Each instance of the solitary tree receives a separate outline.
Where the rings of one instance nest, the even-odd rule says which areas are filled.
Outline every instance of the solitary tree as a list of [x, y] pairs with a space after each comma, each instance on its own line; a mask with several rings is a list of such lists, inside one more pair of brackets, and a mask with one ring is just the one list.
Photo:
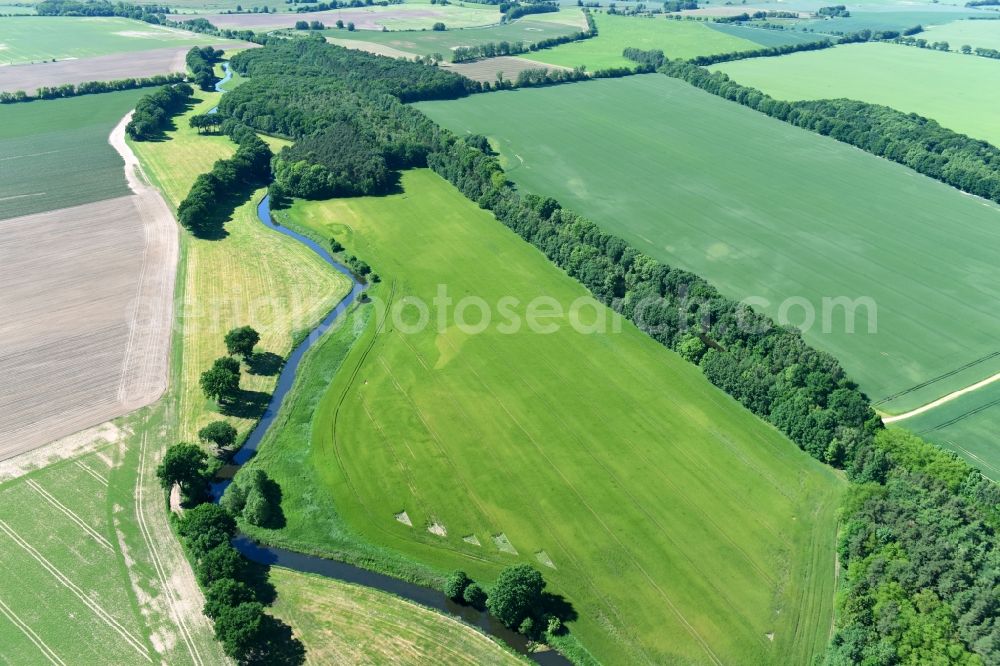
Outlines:
[[510, 628], [518, 628], [527, 617], [538, 607], [542, 591], [546, 584], [540, 573], [529, 565], [524, 564], [506, 567], [502, 570], [486, 602], [489, 612]]
[[157, 475], [164, 487], [170, 489], [175, 483], [179, 485], [185, 501], [189, 502], [199, 500], [205, 495], [209, 481], [215, 470], [208, 463], [208, 456], [197, 445], [186, 443], [180, 443], [170, 447], [167, 451], [163, 460], [157, 468]]
[[229, 331], [225, 337], [225, 343], [229, 354], [242, 356], [245, 360], [252, 356], [254, 348], [260, 339], [259, 333], [253, 328], [249, 326], [243, 326]]
[[472, 582], [465, 589], [463, 593], [463, 598], [466, 603], [473, 607], [481, 610], [484, 607], [487, 600], [487, 594], [478, 583]]
[[221, 403], [233, 399], [239, 390], [240, 370], [239, 362], [231, 357], [223, 357], [216, 360], [210, 369], [202, 373], [200, 380], [200, 385], [205, 395], [210, 399], [214, 399]]
[[235, 443], [237, 432], [233, 426], [224, 420], [216, 420], [200, 429], [198, 433], [199, 439], [203, 442], [213, 444], [219, 451], [227, 449]]
[[432, 27], [433, 31], [445, 31], [446, 27], [444, 23], [442, 22], [435, 22]]

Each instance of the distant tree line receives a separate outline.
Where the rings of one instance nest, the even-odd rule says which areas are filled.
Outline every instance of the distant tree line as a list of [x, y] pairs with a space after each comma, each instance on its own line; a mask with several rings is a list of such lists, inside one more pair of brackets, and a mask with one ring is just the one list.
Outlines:
[[968, 2], [964, 5], [967, 7], [995, 6], [1000, 5], [1000, 0], [971, 0]]
[[596, 24], [589, 11], [584, 10], [584, 14], [588, 24], [587, 30], [565, 35], [543, 39], [532, 43], [500, 41], [471, 46], [462, 46], [455, 48], [452, 52], [452, 61], [458, 63], [500, 56], [514, 55], [548, 49], [559, 45], [596, 37], [598, 33]]
[[[666, 0], [662, 6], [664, 12], [678, 12], [684, 10], [693, 10], [698, 8], [698, 3], [694, 0]], [[578, 6], [583, 6], [583, 0], [578, 0]]]
[[776, 100], [759, 90], [737, 83], [721, 72], [711, 72], [690, 62], [664, 59], [661, 52], [638, 54], [633, 50], [626, 50], [626, 56], [647, 64], [661, 62], [660, 71], [714, 94], [749, 107], [773, 117], [836, 139], [901, 164], [966, 192], [1000, 203], [1000, 149], [987, 142], [974, 139], [941, 126], [936, 121], [914, 114], [907, 114], [888, 107], [848, 99], [792, 101]]
[[[700, 56], [691, 59], [690, 62], [696, 65], [705, 66], [728, 61], [743, 59], [763, 57], [774, 57], [799, 52], [820, 50], [832, 47], [834, 43], [830, 40], [825, 38], [812, 42], [780, 45], [758, 49]], [[630, 52], [636, 49], [625, 49]]]
[[[230, 120], [222, 124], [223, 130], [239, 145], [232, 158], [216, 161], [211, 171], [199, 175], [195, 180], [188, 194], [177, 208], [178, 221], [195, 235], [212, 238], [219, 236], [222, 222], [232, 210], [228, 204], [236, 200], [248, 187], [253, 188], [266, 184], [270, 178], [270, 162], [273, 154], [268, 146], [255, 132], [245, 125]], [[228, 395], [223, 392], [216, 397], [223, 400]]]
[[131, 139], [139, 141], [149, 140], [160, 136], [163, 130], [173, 115], [183, 110], [187, 102], [193, 93], [191, 86], [186, 83], [177, 83], [172, 85], [164, 85], [153, 92], [145, 95], [138, 100], [132, 118], [126, 126], [126, 132]]
[[172, 73], [165, 75], [159, 75], [143, 78], [132, 78], [109, 81], [95, 81], [76, 84], [66, 84], [48, 87], [44, 86], [37, 89], [35, 96], [29, 96], [25, 91], [0, 92], [0, 104], [32, 101], [38, 99], [51, 99], [118, 91], [165, 85], [181, 82], [185, 79], [185, 75], [181, 73]]
[[67, 16], [110, 17], [114, 16], [133, 19], [155, 24], [160, 22], [160, 15], [171, 14], [171, 9], [168, 5], [160, 6], [151, 4], [141, 5], [125, 2], [109, 2], [105, 0], [43, 0], [35, 5], [36, 13], [41, 16]]
[[746, 12], [736, 15], [731, 16], [713, 17], [711, 22], [720, 23], [739, 23], [770, 18], [793, 19], [797, 19], [799, 15], [795, 12], [779, 11], [764, 11], [756, 11], [751, 14]]
[[836, 5], [830, 6], [820, 7], [817, 12], [819, 16], [835, 18], [845, 18], [850, 17], [850, 13], [847, 9], [845, 5]]
[[186, 64], [192, 74], [192, 81], [205, 91], [213, 91], [218, 80], [214, 70], [215, 65], [222, 57], [224, 53], [222, 50], [217, 50], [210, 46], [204, 47], [192, 47], [186, 55]]
[[513, 2], [504, 2], [500, 4], [500, 10], [503, 15], [502, 20], [505, 22], [513, 21], [526, 15], [544, 13], [559, 12], [559, 4], [556, 2], [552, 2], [544, 0], [537, 2], [530, 2], [524, 3], [515, 1]]

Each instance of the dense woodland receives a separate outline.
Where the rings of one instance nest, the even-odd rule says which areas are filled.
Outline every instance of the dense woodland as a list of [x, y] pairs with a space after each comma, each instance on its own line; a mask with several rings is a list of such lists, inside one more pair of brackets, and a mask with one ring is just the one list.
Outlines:
[[[447, 80], [435, 69], [298, 39], [234, 57], [235, 69], [254, 78], [223, 99], [223, 112], [259, 130], [283, 133], [303, 144], [274, 158], [275, 171], [315, 161], [349, 167], [351, 160], [381, 154], [388, 169], [427, 164], [590, 289], [597, 298], [625, 316], [653, 338], [699, 366], [708, 379], [783, 432], [810, 455], [845, 471], [853, 483], [844, 511], [840, 552], [842, 575], [836, 631], [825, 659], [828, 664], [1000, 663], [1000, 553], [996, 531], [1000, 524], [1000, 495], [997, 486], [956, 457], [903, 432], [885, 430], [869, 402], [832, 356], [809, 347], [795, 328], [781, 328], [748, 307], [725, 297], [701, 277], [657, 262], [548, 197], [521, 196], [509, 182], [484, 137], [457, 138], [399, 101], [456, 96], [474, 91], [474, 84]], [[692, 64], [666, 61], [661, 54], [632, 51], [629, 55], [648, 71], [651, 67], [780, 118], [892, 155], [919, 168], [995, 194], [994, 156], [986, 145], [947, 131], [928, 120], [879, 107], [846, 101], [783, 103]], [[358, 143], [337, 156], [348, 127], [358, 129]], [[400, 145], [418, 148], [402, 160]]]
[[139, 141], [153, 139], [160, 136], [173, 116], [184, 108], [194, 91], [188, 83], [179, 83], [171, 85], [165, 85], [139, 99], [130, 122], [126, 126], [126, 132], [131, 139]]
[[186, 64], [191, 73], [191, 80], [199, 86], [202, 91], [213, 91], [218, 79], [215, 74], [214, 67], [223, 55], [224, 51], [214, 49], [210, 46], [204, 47], [193, 47], [186, 55]]

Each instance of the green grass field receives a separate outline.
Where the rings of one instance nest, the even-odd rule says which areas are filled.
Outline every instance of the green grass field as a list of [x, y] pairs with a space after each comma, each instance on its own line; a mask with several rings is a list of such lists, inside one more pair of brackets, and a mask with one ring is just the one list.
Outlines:
[[444, 615], [379, 591], [338, 581], [279, 568], [271, 570], [271, 579], [278, 591], [278, 600], [271, 612], [291, 625], [306, 647], [310, 663], [323, 664], [343, 663], [358, 664], [390, 663], [415, 666], [428, 663], [477, 665], [484, 664], [514, 666], [525, 662], [476, 630]]
[[[432, 118], [459, 132], [488, 133], [499, 147], [513, 180], [526, 190], [554, 197], [655, 257], [704, 276], [731, 297], [765, 299], [751, 302], [772, 316], [798, 325], [807, 322], [801, 299], [810, 305], [816, 318], [805, 334], [809, 343], [833, 353], [876, 402], [935, 378], [940, 379], [878, 407], [891, 413], [906, 411], [1000, 371], [1000, 357], [974, 363], [996, 351], [997, 318], [991, 305], [1000, 295], [1000, 281], [992, 249], [1000, 238], [998, 208], [898, 165], [758, 113], [659, 74], [539, 90], [523, 90], [420, 105]], [[873, 299], [876, 311], [859, 306], [853, 334], [845, 326], [843, 308], [830, 308], [831, 316], [823, 317], [823, 298]], [[869, 320], [878, 328], [869, 334]]]
[[[488, 583], [503, 565], [524, 561], [542, 569], [554, 592], [567, 596], [579, 614], [572, 631], [598, 658], [612, 662], [806, 663], [823, 649], [830, 631], [834, 578], [832, 557], [836, 508], [843, 485], [839, 478], [709, 384], [697, 370], [624, 322], [620, 332], [584, 333], [568, 329], [569, 315], [546, 319], [563, 326], [548, 335], [523, 328], [514, 334], [496, 319], [477, 335], [447, 316], [441, 326], [433, 309], [429, 328], [413, 331], [417, 297], [430, 304], [442, 284], [456, 300], [473, 295], [525, 318], [529, 301], [542, 296], [565, 309], [582, 297], [581, 322], [615, 321], [607, 310], [586, 298], [585, 290], [431, 171], [404, 172], [399, 195], [296, 203], [283, 219], [323, 237], [334, 235], [382, 276], [369, 305], [361, 305], [363, 331], [347, 325], [331, 336], [331, 348], [309, 359], [293, 408], [282, 417], [281, 435], [266, 442], [251, 464], [263, 466], [282, 486], [287, 527], [282, 531], [254, 530], [252, 535], [310, 551], [349, 557], [351, 532], [374, 545], [358, 556], [371, 566], [386, 548], [439, 570], [461, 567]], [[325, 383], [334, 380], [317, 404], [313, 386]], [[398, 321], [379, 318], [404, 304]], [[474, 307], [465, 322], [480, 320]], [[396, 517], [404, 510], [412, 527]]]
[[823, 39], [826, 35], [818, 33], [789, 30], [777, 30], [734, 24], [729, 24], [711, 22], [704, 24], [709, 28], [733, 37], [749, 40], [757, 44], [759, 48], [813, 42]]
[[123, 171], [124, 162], [107, 141], [111, 131], [144, 93], [141, 89], [70, 98], [5, 105], [0, 113], [0, 151], [3, 176], [0, 180], [0, 219], [4, 219], [108, 199], [129, 194]]
[[[206, 36], [128, 19], [113, 17], [47, 17], [19, 17], [0, 21], [0, 62], [7, 64], [38, 62], [55, 59], [82, 58], [116, 53], [133, 52], [173, 46], [201, 45], [205, 43]], [[225, 39], [211, 38], [213, 43], [226, 43]]]
[[490, 42], [522, 42], [526, 44], [535, 43], [544, 39], [580, 32], [579, 28], [559, 23], [536, 21], [525, 19], [496, 26], [438, 31], [391, 31], [385, 32], [366, 30], [351, 32], [334, 29], [324, 31], [325, 36], [340, 39], [348, 39], [377, 43], [417, 55], [442, 54], [449, 61], [454, 48], [462, 46], [476, 46]]
[[[239, 207], [225, 227], [228, 234], [222, 241], [197, 239], [185, 233], [185, 308], [181, 313], [181, 343], [184, 351], [179, 385], [180, 397], [179, 434], [184, 439], [194, 439], [199, 428], [220, 417], [216, 404], [205, 399], [198, 385], [198, 376], [226, 351], [222, 337], [232, 327], [252, 324], [262, 335], [257, 350], [285, 357], [292, 349], [292, 337], [323, 317], [349, 291], [348, 281], [300, 243], [267, 229], [256, 217], [256, 203], [263, 194], [260, 190]], [[187, 116], [204, 112], [218, 104], [219, 94], [198, 92], [200, 102], [176, 120], [177, 129], [167, 133], [167, 141], [132, 143], [148, 174], [174, 208], [186, 196], [196, 176], [211, 169], [214, 161], [232, 156], [236, 146], [225, 135], [200, 135], [188, 126]], [[242, 388], [262, 398], [273, 390], [276, 375], [252, 375], [244, 369]], [[243, 435], [257, 419], [255, 415], [227, 417]]]
[[996, 434], [1000, 425], [1000, 383], [994, 383], [976, 391], [964, 395], [952, 401], [924, 413], [897, 423], [926, 439], [957, 453], [975, 467], [994, 480], [1000, 482], [1000, 448], [996, 443]]
[[881, 104], [928, 117], [953, 130], [1000, 145], [1000, 125], [993, 120], [993, 111], [1000, 103], [1000, 61], [985, 58], [882, 43], [865, 43], [774, 58], [758, 58], [719, 64], [711, 67], [725, 72], [740, 83], [758, 88], [779, 99], [793, 100], [843, 97]]
[[944, 23], [972, 16], [991, 16], [990, 12], [962, 7], [928, 4], [894, 5], [890, 4], [865, 6], [849, 5], [851, 16], [846, 18], [824, 19], [810, 19], [794, 22], [797, 29], [807, 28], [816, 32], [831, 32], [848, 33], [866, 29], [871, 30], [893, 30], [900, 31], [918, 25], [926, 26]]
[[[959, 50], [962, 45], [969, 45], [973, 47], [1000, 49], [1000, 20], [958, 20], [951, 22], [929, 26], [925, 26], [925, 31], [919, 36], [930, 41], [944, 41], [948, 42], [952, 50]], [[999, 13], [996, 19], [1000, 19]]]
[[635, 64], [621, 56], [626, 47], [663, 50], [666, 55], [673, 58], [688, 58], [696, 56], [735, 51], [758, 49], [760, 45], [750, 40], [728, 35], [697, 22], [668, 20], [661, 18], [642, 18], [595, 14], [594, 18], [599, 32], [597, 37], [564, 45], [530, 54], [530, 58], [547, 64], [574, 67], [584, 65], [589, 72], [611, 67], [630, 66]]

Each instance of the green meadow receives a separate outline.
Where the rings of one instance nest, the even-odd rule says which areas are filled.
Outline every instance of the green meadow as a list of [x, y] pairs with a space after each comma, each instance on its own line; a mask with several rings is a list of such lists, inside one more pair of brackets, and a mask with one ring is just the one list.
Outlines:
[[759, 49], [760, 45], [748, 39], [737, 37], [715, 30], [700, 22], [670, 20], [662, 18], [646, 18], [593, 14], [598, 30], [598, 37], [563, 45], [530, 54], [530, 58], [547, 64], [571, 67], [585, 66], [589, 72], [612, 67], [629, 66], [635, 64], [621, 56], [626, 47], [646, 49], [659, 49], [672, 58], [690, 58], [695, 56], [736, 51]]
[[451, 55], [454, 49], [462, 46], [471, 47], [493, 42], [506, 41], [512, 43], [521, 42], [529, 44], [546, 39], [580, 32], [580, 28], [560, 23], [536, 21], [523, 19], [518, 21], [494, 26], [436, 31], [430, 30], [408, 31], [372, 31], [368, 30], [351, 32], [335, 29], [323, 31], [325, 35], [332, 38], [356, 40], [380, 44], [417, 55], [442, 54], [446, 60], [451, 60]]
[[[830, 632], [834, 586], [835, 513], [844, 482], [707, 382], [698, 370], [588, 298], [586, 290], [430, 170], [405, 171], [397, 195], [295, 203], [280, 219], [319, 238], [335, 237], [383, 277], [354, 315], [310, 354], [276, 428], [253, 461], [281, 484], [286, 526], [279, 530], [249, 529], [255, 538], [420, 578], [457, 567], [490, 584], [502, 566], [523, 561], [540, 568], [556, 594], [564, 595], [578, 614], [571, 631], [600, 660], [638, 663], [807, 663], [822, 651]], [[418, 300], [430, 305], [444, 287], [454, 304], [433, 307], [423, 328]], [[476, 299], [496, 307], [487, 323]], [[570, 328], [575, 316], [584, 328]]]
[[123, 196], [130, 193], [124, 177], [124, 162], [107, 141], [111, 131], [145, 92], [140, 89], [62, 99], [36, 101], [6, 105], [0, 111], [0, 163], [3, 173], [0, 183], [0, 220]]
[[[0, 63], [7, 64], [38, 62], [55, 59], [83, 58], [118, 53], [133, 52], [173, 46], [192, 46], [205, 43], [205, 36], [189, 32], [118, 17], [43, 17], [27, 16], [0, 21]], [[212, 37], [213, 43], [223, 43], [227, 41]]]
[[[418, 106], [435, 120], [458, 132], [488, 133], [501, 154], [512, 180], [526, 190], [554, 197], [654, 257], [706, 277], [731, 297], [745, 299], [779, 321], [808, 325], [805, 336], [810, 343], [833, 354], [883, 411], [901, 413], [1000, 371], [996, 348], [997, 320], [993, 305], [1000, 296], [1000, 272], [993, 251], [1000, 239], [999, 208], [897, 165], [703, 92], [678, 80], [654, 74], [551, 88], [506, 92]], [[856, 305], [852, 332], [846, 307], [836, 305], [841, 297]]]
[[1000, 145], [1000, 124], [995, 121], [995, 110], [1000, 103], [1000, 61], [981, 57], [882, 43], [864, 43], [779, 57], [750, 59], [714, 65], [711, 69], [723, 71], [739, 83], [757, 88], [776, 98], [790, 100], [836, 98], [844, 97], [889, 106], [905, 112], [913, 112], [938, 121], [941, 125], [976, 138]]
[[1000, 49], [1000, 14], [997, 14], [997, 18], [993, 20], [959, 20], [937, 25], [925, 26], [925, 31], [919, 36], [930, 41], [944, 41], [948, 42], [952, 50], [959, 50], [963, 44], [974, 47]]
[[1000, 482], [1000, 449], [996, 444], [996, 434], [1000, 425], [1000, 383], [995, 383], [966, 394], [954, 400], [921, 414], [902, 421], [898, 424], [937, 444], [953, 451], [994, 480]]

